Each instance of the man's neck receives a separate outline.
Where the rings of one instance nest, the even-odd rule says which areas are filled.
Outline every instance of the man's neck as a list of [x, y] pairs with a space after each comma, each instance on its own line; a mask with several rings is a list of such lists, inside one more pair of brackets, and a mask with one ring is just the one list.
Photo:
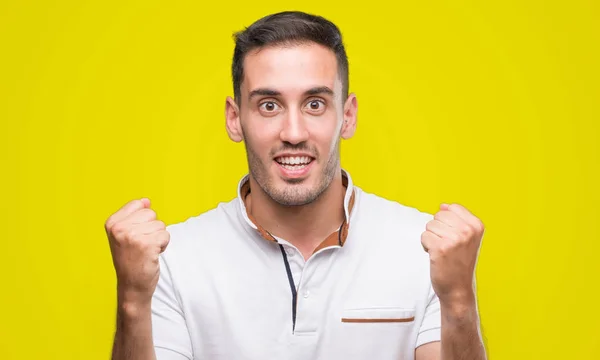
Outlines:
[[345, 188], [342, 181], [341, 171], [338, 171], [328, 187], [316, 200], [309, 204], [300, 206], [285, 206], [276, 202], [265, 193], [250, 176], [251, 193], [245, 199], [247, 210], [258, 223], [272, 235], [286, 240], [298, 248], [306, 260], [324, 239], [339, 228], [345, 217], [344, 206]]

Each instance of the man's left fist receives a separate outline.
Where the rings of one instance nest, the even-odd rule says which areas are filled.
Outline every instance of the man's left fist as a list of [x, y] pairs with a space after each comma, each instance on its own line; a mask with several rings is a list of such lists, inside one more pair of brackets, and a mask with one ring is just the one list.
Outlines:
[[431, 279], [433, 288], [442, 303], [459, 303], [467, 301], [473, 301], [475, 297], [474, 288], [474, 274], [480, 246], [484, 231], [484, 226], [482, 222], [461, 205], [455, 204], [442, 204], [432, 220], [427, 223], [426, 229], [421, 236], [421, 243], [430, 256]]

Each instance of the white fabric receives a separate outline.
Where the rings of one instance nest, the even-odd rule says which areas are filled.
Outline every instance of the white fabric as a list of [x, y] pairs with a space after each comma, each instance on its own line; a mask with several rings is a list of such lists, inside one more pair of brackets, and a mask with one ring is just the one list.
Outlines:
[[[319, 250], [307, 262], [293, 245], [282, 239], [298, 292], [296, 327], [292, 332], [292, 296], [282, 254], [278, 244], [263, 239], [248, 218], [241, 195], [203, 214], [169, 226], [172, 241], [160, 258], [160, 278], [152, 303], [153, 337], [158, 360], [195, 360], [338, 359], [342, 360], [363, 359], [414, 359], [415, 348], [425, 343], [440, 340], [441, 323], [439, 302], [431, 286], [429, 274], [429, 260], [420, 243], [420, 236], [431, 215], [366, 192], [353, 185], [350, 176], [346, 173], [349, 179], [345, 205], [347, 214], [351, 191], [355, 190], [355, 203], [350, 215], [348, 237], [342, 248], [338, 245]], [[402, 322], [368, 322], [376, 319], [406, 319]], [[239, 182], [240, 188], [247, 177]]]

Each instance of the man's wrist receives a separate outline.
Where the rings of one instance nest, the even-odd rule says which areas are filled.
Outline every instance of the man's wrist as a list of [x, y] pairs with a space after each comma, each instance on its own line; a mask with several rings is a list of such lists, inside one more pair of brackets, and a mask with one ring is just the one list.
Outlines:
[[440, 305], [442, 316], [447, 320], [458, 323], [463, 322], [470, 322], [477, 319], [477, 303], [475, 293], [466, 293], [447, 300], [440, 299]]
[[124, 319], [128, 319], [132, 320], [141, 318], [146, 317], [151, 313], [151, 303], [141, 303], [133, 302], [119, 301], [118, 306], [118, 310], [121, 315]]
[[151, 296], [143, 296], [136, 292], [121, 288], [118, 288], [117, 294], [118, 296], [117, 304], [119, 313], [123, 316], [128, 319], [135, 319], [141, 317], [147, 316], [151, 311]]

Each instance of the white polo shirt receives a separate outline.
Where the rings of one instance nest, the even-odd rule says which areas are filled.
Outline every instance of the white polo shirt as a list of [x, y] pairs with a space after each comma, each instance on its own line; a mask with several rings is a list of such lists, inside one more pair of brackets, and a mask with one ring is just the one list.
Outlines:
[[172, 240], [160, 259], [160, 277], [152, 302], [153, 339], [158, 360], [197, 360], [344, 359], [414, 359], [415, 348], [422, 344], [440, 340], [441, 320], [439, 302], [431, 286], [428, 255], [421, 246], [420, 237], [431, 215], [366, 192], [353, 185], [348, 173], [343, 171], [346, 190], [344, 204], [346, 219], [338, 231], [329, 235], [306, 262], [298, 249], [283, 239], [275, 238], [248, 216], [244, 203], [249, 188], [247, 175], [239, 183], [237, 198], [183, 222], [167, 226]]

